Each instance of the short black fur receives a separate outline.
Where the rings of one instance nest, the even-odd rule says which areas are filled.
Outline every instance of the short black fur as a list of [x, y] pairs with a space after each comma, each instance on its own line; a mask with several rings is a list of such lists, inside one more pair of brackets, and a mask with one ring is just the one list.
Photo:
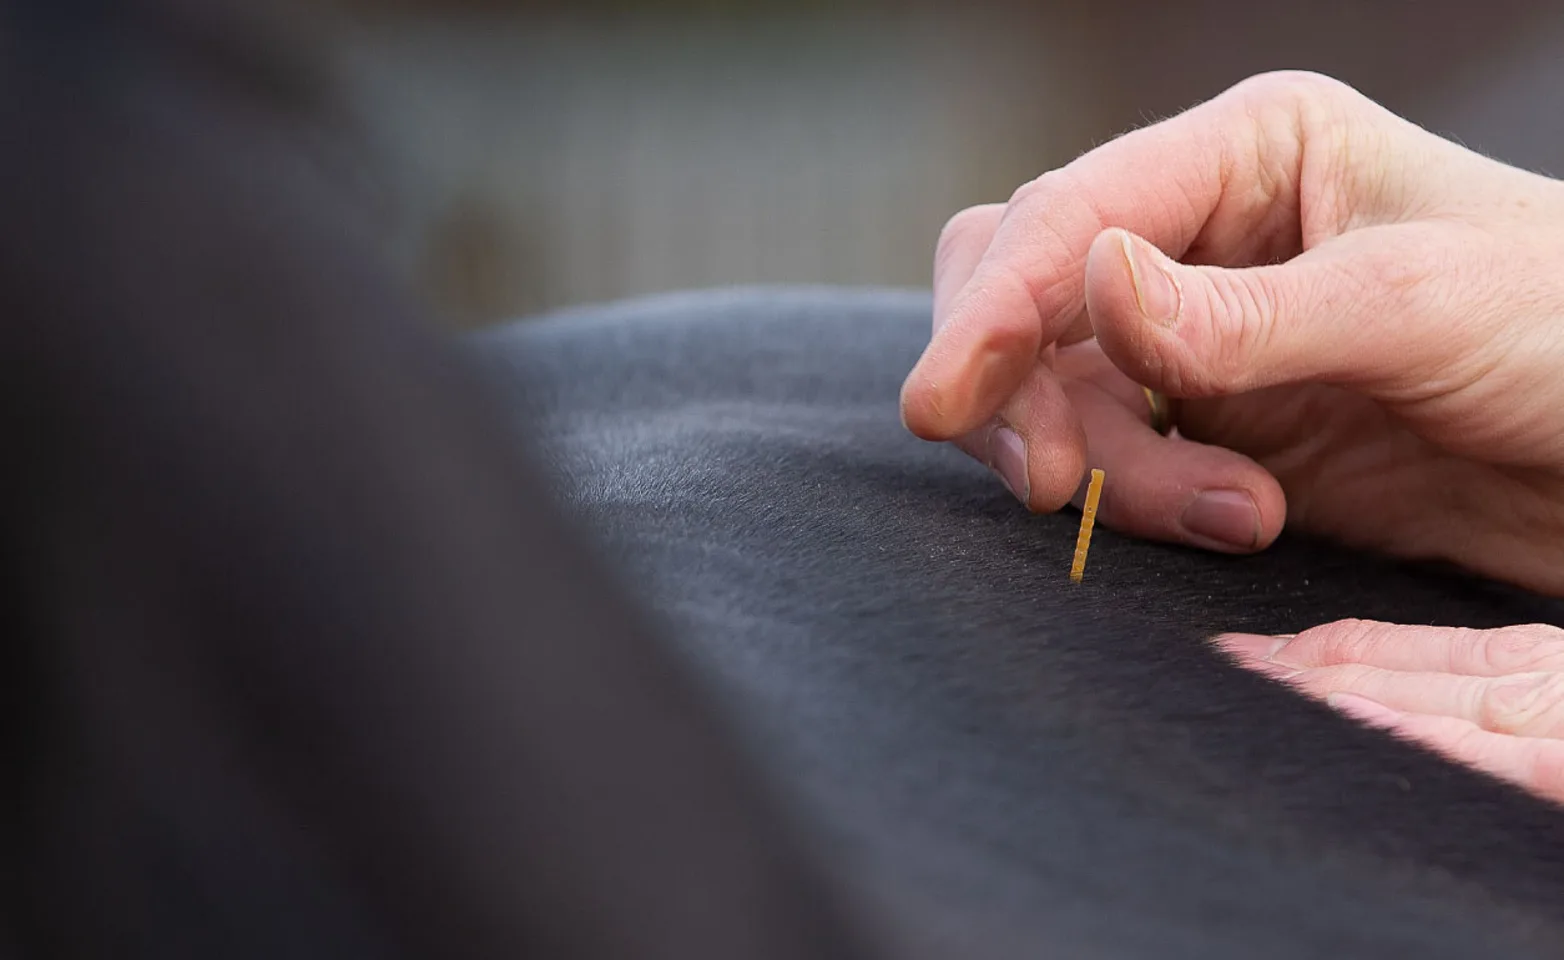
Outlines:
[[675, 296], [576, 312], [486, 335], [476, 345], [547, 439], [559, 488], [710, 674], [778, 782], [796, 791], [840, 874], [880, 904], [884, 927], [921, 952], [952, 956], [1274, 957], [1551, 955], [1564, 940], [1564, 813], [1338, 716], [1224, 661], [1205, 641], [1222, 630], [1292, 631], [1342, 617], [1479, 626], [1560, 619], [1559, 604], [1446, 572], [1415, 568], [1288, 537], [1256, 558], [1230, 558], [1125, 539], [1099, 527], [1083, 585], [1066, 580], [1079, 514], [1030, 517], [980, 468], [952, 450], [917, 442], [897, 423], [897, 386], [927, 337], [928, 299], [907, 293], [762, 290]]

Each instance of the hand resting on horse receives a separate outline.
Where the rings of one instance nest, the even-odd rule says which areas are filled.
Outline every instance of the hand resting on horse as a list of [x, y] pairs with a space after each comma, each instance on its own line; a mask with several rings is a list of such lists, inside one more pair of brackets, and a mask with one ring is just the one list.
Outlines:
[[[1029, 509], [1047, 513], [1079, 499], [1087, 469], [1107, 472], [1099, 523], [1133, 535], [1237, 554], [1265, 549], [1285, 526], [1399, 557], [1453, 562], [1475, 573], [1557, 596], [1564, 588], [1564, 364], [1564, 184], [1486, 158], [1414, 126], [1332, 79], [1288, 72], [1256, 77], [1181, 115], [1124, 136], [1022, 186], [1007, 204], [973, 207], [952, 218], [937, 245], [933, 338], [902, 389], [903, 422], [921, 438], [952, 443], [990, 467]], [[1418, 739], [1453, 757], [1564, 802], [1564, 633], [1527, 625], [1490, 633], [1350, 621], [1323, 625], [1292, 639], [1232, 635], [1217, 641], [1237, 658], [1361, 719]], [[1152, 429], [1153, 407], [1165, 398], [1173, 429]]]

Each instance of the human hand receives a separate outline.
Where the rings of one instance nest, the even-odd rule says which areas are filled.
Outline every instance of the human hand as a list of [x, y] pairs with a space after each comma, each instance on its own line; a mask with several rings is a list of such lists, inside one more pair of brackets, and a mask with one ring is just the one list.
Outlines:
[[[935, 257], [935, 335], [902, 389], [903, 420], [916, 436], [954, 443], [995, 470], [1033, 511], [1054, 511], [1079, 494], [1088, 464], [1108, 474], [1098, 521], [1129, 534], [1234, 552], [1262, 549], [1287, 525], [1408, 558], [1443, 559], [1542, 591], [1564, 592], [1564, 184], [1502, 165], [1421, 130], [1332, 80], [1302, 73], [1257, 77], [1176, 118], [1130, 133], [1020, 188], [1008, 204], [967, 209], [948, 224]], [[1177, 436], [1163, 437], [1149, 428], [1147, 402], [1139, 383], [1179, 399]]]
[[1527, 625], [1485, 630], [1396, 625], [1365, 621], [1342, 621], [1313, 628], [1290, 638], [1234, 634], [1217, 638], [1216, 643], [1242, 665], [1275, 678], [1367, 724], [1423, 744], [1456, 761], [1513, 782], [1547, 799], [1564, 804], [1564, 630], [1548, 625]]

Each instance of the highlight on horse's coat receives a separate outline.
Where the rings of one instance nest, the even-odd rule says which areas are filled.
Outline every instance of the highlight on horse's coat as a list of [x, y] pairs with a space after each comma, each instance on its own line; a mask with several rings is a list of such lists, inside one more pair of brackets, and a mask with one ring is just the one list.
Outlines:
[[1094, 468], [1091, 473], [1082, 513], [1082, 519], [1078, 534], [1070, 575], [1071, 582], [1081, 583], [1105, 475], [1103, 470]]

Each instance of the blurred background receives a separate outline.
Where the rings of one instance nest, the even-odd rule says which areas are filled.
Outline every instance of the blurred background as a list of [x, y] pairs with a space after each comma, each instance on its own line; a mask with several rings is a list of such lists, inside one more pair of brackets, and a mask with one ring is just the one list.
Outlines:
[[1491, 155], [1546, 173], [1564, 172], [1564, 4], [1534, 0], [1388, 0], [1384, 2], [1237, 0], [994, 3], [767, 0], [524, 3], [499, 0], [354, 0], [341, 74], [348, 105], [371, 150], [392, 219], [391, 248], [449, 324], [463, 329], [565, 305], [689, 287], [755, 283], [927, 284], [932, 247], [943, 221], [965, 205], [1006, 199], [1019, 184], [1118, 134], [1212, 96], [1249, 74], [1280, 68], [1313, 69], [1339, 77], [1406, 116]]

